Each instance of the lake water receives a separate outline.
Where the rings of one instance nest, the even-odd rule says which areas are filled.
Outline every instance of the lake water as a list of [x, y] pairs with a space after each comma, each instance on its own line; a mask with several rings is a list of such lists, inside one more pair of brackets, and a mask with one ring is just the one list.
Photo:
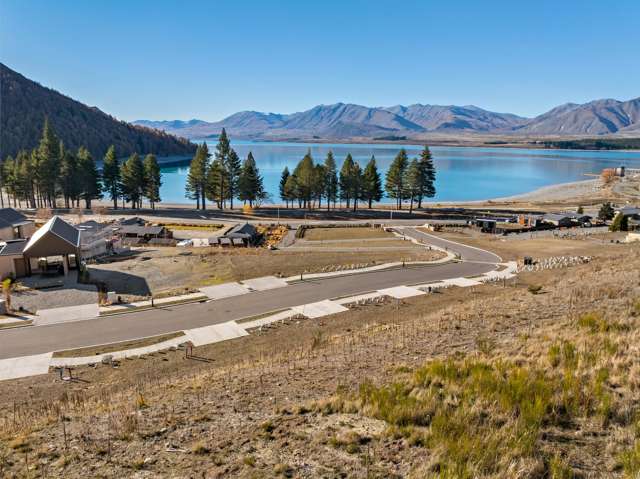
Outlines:
[[[608, 151], [578, 151], [496, 148], [435, 147], [431, 148], [437, 172], [435, 201], [464, 201], [497, 198], [523, 193], [548, 185], [587, 179], [587, 173], [599, 173], [603, 168], [621, 166], [640, 168], [640, 152]], [[363, 167], [374, 154], [380, 171], [384, 174], [400, 148], [404, 146], [410, 158], [417, 156], [423, 148], [418, 145], [352, 144], [328, 144], [232, 141], [232, 146], [243, 160], [251, 150], [263, 177], [265, 187], [272, 197], [272, 202], [279, 202], [278, 189], [281, 172], [286, 165], [291, 172], [309, 148], [315, 162], [323, 162], [328, 151], [332, 150], [339, 169], [348, 152]], [[187, 203], [191, 201], [184, 198], [185, 184], [188, 171], [188, 160], [182, 166], [162, 166], [163, 183], [161, 196], [164, 203]], [[210, 141], [209, 146], [211, 153], [215, 148], [215, 141]]]

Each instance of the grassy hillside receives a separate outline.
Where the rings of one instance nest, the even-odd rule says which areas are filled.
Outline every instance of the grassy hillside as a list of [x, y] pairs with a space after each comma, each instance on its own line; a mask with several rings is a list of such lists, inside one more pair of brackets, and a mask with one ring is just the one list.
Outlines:
[[22, 149], [31, 149], [36, 146], [40, 137], [45, 117], [47, 117], [58, 135], [69, 149], [75, 150], [82, 145], [86, 146], [95, 158], [101, 158], [111, 144], [115, 145], [117, 154], [123, 156], [136, 152], [141, 154], [154, 153], [159, 156], [190, 155], [195, 149], [194, 145], [183, 139], [158, 131], [120, 121], [94, 107], [90, 107], [30, 80], [0, 63], [0, 158], [15, 154]]
[[[640, 467], [640, 383], [638, 378], [640, 321], [639, 246], [611, 245], [611, 250], [585, 243], [600, 255], [591, 263], [577, 267], [521, 275], [517, 284], [494, 284], [465, 289], [453, 288], [442, 293], [363, 307], [319, 320], [296, 321], [234, 341], [198, 348], [196, 360], [186, 360], [181, 351], [124, 361], [117, 370], [103, 365], [74, 371], [83, 380], [70, 384], [55, 380], [55, 375], [3, 383], [0, 402], [10, 405], [0, 412], [0, 477], [88, 477], [181, 477], [187, 469], [192, 477], [514, 478], [637, 477]], [[579, 241], [565, 240], [567, 253], [575, 252]]]

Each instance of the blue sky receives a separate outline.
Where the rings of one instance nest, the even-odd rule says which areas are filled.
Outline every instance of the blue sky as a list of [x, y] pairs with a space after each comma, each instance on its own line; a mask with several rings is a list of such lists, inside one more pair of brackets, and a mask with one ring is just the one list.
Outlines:
[[383, 1], [298, 1], [40, 0], [0, 0], [0, 61], [26, 76], [123, 119], [220, 119], [241, 109], [289, 113], [340, 101], [373, 106], [418, 103], [474, 105], [493, 110], [533, 116], [564, 102], [582, 102], [605, 97], [624, 99], [640, 97], [640, 4], [639, 0]]

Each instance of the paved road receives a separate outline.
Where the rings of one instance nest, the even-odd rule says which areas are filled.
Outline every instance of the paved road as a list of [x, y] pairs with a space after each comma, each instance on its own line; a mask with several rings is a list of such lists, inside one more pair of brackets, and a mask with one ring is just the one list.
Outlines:
[[405, 235], [433, 245], [459, 254], [463, 261], [475, 262], [496, 263], [502, 262], [502, 260], [497, 254], [471, 246], [465, 245], [448, 240], [442, 238], [434, 235], [419, 231], [414, 228], [397, 228], [397, 231], [404, 233]]
[[215, 324], [327, 299], [358, 294], [395, 286], [429, 282], [458, 277], [479, 275], [494, 269], [499, 258], [491, 253], [444, 240], [412, 230], [407, 230], [405, 234], [422, 236], [424, 240], [460, 253], [465, 262], [410, 267], [299, 282], [279, 289], [252, 293], [210, 302], [174, 306], [90, 320], [0, 331], [0, 359], [121, 341]]

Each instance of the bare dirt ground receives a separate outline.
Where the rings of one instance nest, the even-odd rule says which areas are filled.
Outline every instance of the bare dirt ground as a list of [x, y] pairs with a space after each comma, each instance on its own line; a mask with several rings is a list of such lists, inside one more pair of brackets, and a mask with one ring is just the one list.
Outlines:
[[414, 248], [401, 254], [394, 250], [374, 251], [359, 250], [342, 252], [310, 251], [299, 252], [284, 250], [270, 251], [265, 249], [253, 248], [222, 249], [214, 247], [210, 248], [165, 248], [136, 250], [134, 255], [120, 261], [102, 264], [91, 265], [89, 269], [92, 279], [106, 283], [110, 291], [133, 295], [146, 295], [175, 290], [177, 285], [181, 285], [183, 291], [190, 291], [201, 286], [271, 275], [287, 277], [304, 273], [323, 272], [327, 267], [342, 266], [361, 267], [402, 260], [411, 261], [431, 261], [443, 257], [442, 253], [421, 248]]
[[[0, 411], [0, 473], [12, 477], [186, 477], [229, 477], [463, 477], [636, 477], [640, 447], [636, 441], [639, 393], [640, 252], [636, 244], [600, 250], [592, 263], [567, 269], [522, 274], [514, 284], [458, 288], [405, 301], [365, 307], [318, 320], [293, 322], [234, 341], [198, 348], [195, 359], [187, 360], [180, 351], [123, 362], [117, 370], [104, 366], [78, 369], [79, 382], [58, 382], [53, 375], [2, 383], [0, 403], [11, 405]], [[429, 421], [446, 414], [445, 423]], [[484, 386], [473, 390], [476, 376]], [[489, 396], [497, 380], [496, 396]]]
[[395, 238], [393, 234], [385, 231], [380, 228], [354, 227], [337, 227], [333, 228], [311, 228], [306, 230], [303, 238], [308, 241], [320, 241], [343, 240], [364, 240], [374, 238], [386, 238], [390, 239]]

